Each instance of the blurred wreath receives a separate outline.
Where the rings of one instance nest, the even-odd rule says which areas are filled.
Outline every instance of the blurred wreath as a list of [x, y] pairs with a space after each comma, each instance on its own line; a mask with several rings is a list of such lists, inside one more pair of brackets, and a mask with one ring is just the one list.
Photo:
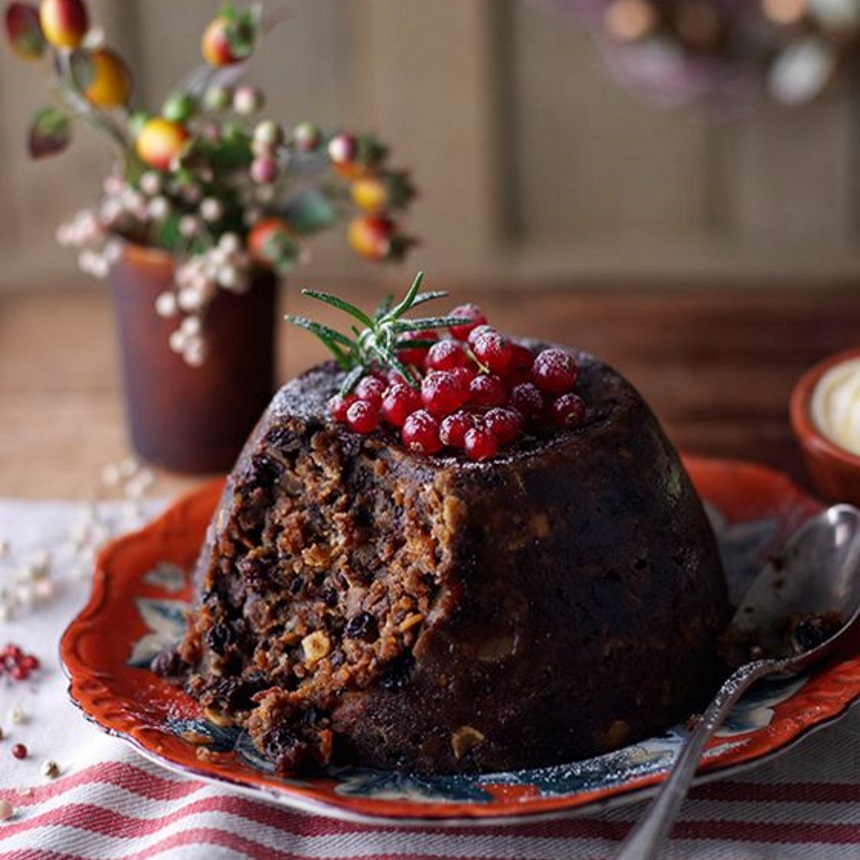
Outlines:
[[628, 87], [654, 101], [668, 105], [681, 105], [703, 98], [735, 107], [765, 94], [782, 103], [795, 105], [812, 101], [855, 64], [860, 44], [860, 0], [540, 0], [543, 4], [575, 18], [589, 27], [599, 40], [613, 74]]

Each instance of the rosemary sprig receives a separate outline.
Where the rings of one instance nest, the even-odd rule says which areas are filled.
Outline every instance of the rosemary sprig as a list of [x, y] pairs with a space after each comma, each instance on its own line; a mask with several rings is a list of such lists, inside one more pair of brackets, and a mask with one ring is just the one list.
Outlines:
[[301, 293], [345, 312], [362, 326], [351, 325], [352, 338], [334, 329], [301, 316], [287, 315], [286, 320], [310, 332], [320, 339], [331, 352], [336, 362], [347, 374], [341, 387], [341, 395], [349, 393], [365, 373], [375, 366], [394, 368], [411, 385], [417, 388], [420, 381], [414, 370], [403, 363], [398, 355], [398, 350], [431, 345], [433, 341], [407, 338], [406, 334], [466, 324], [470, 321], [456, 317], [440, 316], [417, 318], [405, 318], [405, 314], [430, 301], [446, 297], [448, 293], [441, 291], [419, 292], [424, 274], [419, 271], [405, 297], [395, 305], [393, 296], [387, 296], [371, 316], [356, 306], [330, 293], [304, 288]]

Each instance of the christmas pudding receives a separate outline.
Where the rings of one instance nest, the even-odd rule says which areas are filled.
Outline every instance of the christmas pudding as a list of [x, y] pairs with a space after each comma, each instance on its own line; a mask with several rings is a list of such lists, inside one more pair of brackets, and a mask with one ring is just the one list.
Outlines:
[[[282, 774], [306, 773], [327, 764], [350, 764], [433, 773], [504, 770], [553, 764], [601, 753], [657, 732], [690, 714], [711, 691], [717, 670], [716, 643], [727, 618], [725, 586], [715, 541], [701, 504], [673, 448], [642, 398], [617, 372], [585, 353], [504, 338], [467, 305], [443, 319], [407, 320], [404, 311], [437, 294], [418, 294], [417, 282], [402, 303], [359, 318], [368, 326], [354, 340], [304, 319], [293, 319], [326, 340], [336, 357], [284, 385], [263, 415], [232, 472], [207, 537], [196, 574], [199, 599], [179, 655], [191, 667], [186, 686], [214, 721], [241, 725]], [[439, 340], [434, 330], [445, 327], [451, 334]]]

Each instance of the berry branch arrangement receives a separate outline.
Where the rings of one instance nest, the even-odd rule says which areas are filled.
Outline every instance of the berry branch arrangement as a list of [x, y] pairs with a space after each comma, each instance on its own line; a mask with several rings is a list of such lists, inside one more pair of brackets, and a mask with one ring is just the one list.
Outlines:
[[207, 353], [205, 312], [221, 290], [241, 294], [252, 288], [254, 269], [265, 268], [285, 275], [309, 258], [308, 241], [316, 234], [345, 222], [347, 243], [360, 256], [375, 262], [400, 261], [416, 242], [400, 223], [416, 194], [409, 172], [390, 163], [389, 147], [373, 134], [356, 134], [342, 130], [325, 131], [308, 121], [289, 127], [265, 114], [266, 96], [259, 88], [241, 82], [260, 40], [280, 22], [265, 17], [262, 3], [244, 9], [227, 2], [203, 30], [200, 47], [203, 62], [153, 110], [134, 105], [134, 82], [127, 63], [108, 44], [103, 29], [92, 25], [85, 0], [41, 0], [40, 4], [9, 2], [4, 13], [7, 45], [20, 60], [44, 62], [54, 103], [37, 110], [29, 129], [28, 146], [32, 158], [41, 159], [62, 153], [72, 142], [76, 121], [88, 123], [109, 138], [117, 157], [104, 182], [98, 205], [82, 211], [57, 231], [60, 244], [78, 248], [80, 267], [89, 274], [106, 277], [127, 242], [164, 250], [177, 257], [175, 284], [156, 300], [155, 312], [178, 322], [169, 345], [191, 365], [202, 365]]
[[401, 443], [414, 452], [428, 455], [464, 453], [471, 461], [489, 460], [517, 441], [577, 428], [587, 419], [586, 403], [575, 390], [580, 372], [574, 356], [563, 348], [550, 346], [534, 349], [497, 331], [474, 303], [459, 305], [447, 315], [413, 318], [406, 315], [426, 303], [447, 297], [442, 291], [420, 292], [424, 274], [419, 273], [401, 301], [387, 296], [372, 315], [331, 293], [302, 289], [303, 294], [346, 313], [351, 319], [349, 335], [302, 316], [288, 315], [286, 320], [312, 333], [328, 348], [344, 375], [339, 392], [329, 400], [329, 411], [334, 420], [361, 434], [382, 433], [399, 434]]

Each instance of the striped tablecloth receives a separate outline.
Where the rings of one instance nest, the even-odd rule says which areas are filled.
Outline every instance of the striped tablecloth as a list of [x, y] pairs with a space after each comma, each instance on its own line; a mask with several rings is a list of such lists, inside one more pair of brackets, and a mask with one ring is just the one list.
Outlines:
[[[83, 512], [79, 504], [0, 501], [0, 538], [9, 538], [10, 550], [0, 561], [0, 588], [9, 586], [21, 561], [44, 549], [52, 553], [52, 580], [60, 585], [58, 596], [43, 605], [0, 623], [0, 645], [12, 640], [40, 658], [44, 666], [36, 680], [20, 683], [0, 678], [0, 795], [15, 811], [0, 827], [1, 860], [108, 860], [257, 858], [264, 860], [306, 858], [455, 858], [563, 860], [609, 858], [642, 810], [642, 804], [554, 821], [505, 826], [447, 827], [397, 827], [352, 824], [293, 811], [166, 771], [87, 723], [65, 697], [65, 681], [56, 659], [57, 643], [66, 624], [87, 598], [88, 582], [73, 575], [76, 551], [68, 540]], [[665, 856], [679, 860], [794, 860], [857, 860], [860, 856], [860, 711], [855, 711], [781, 756], [746, 773], [696, 788], [685, 806]], [[62, 774], [53, 781], [40, 773], [46, 759], [57, 760]], [[10, 754], [13, 743], [25, 743], [29, 754], [21, 761]]]

